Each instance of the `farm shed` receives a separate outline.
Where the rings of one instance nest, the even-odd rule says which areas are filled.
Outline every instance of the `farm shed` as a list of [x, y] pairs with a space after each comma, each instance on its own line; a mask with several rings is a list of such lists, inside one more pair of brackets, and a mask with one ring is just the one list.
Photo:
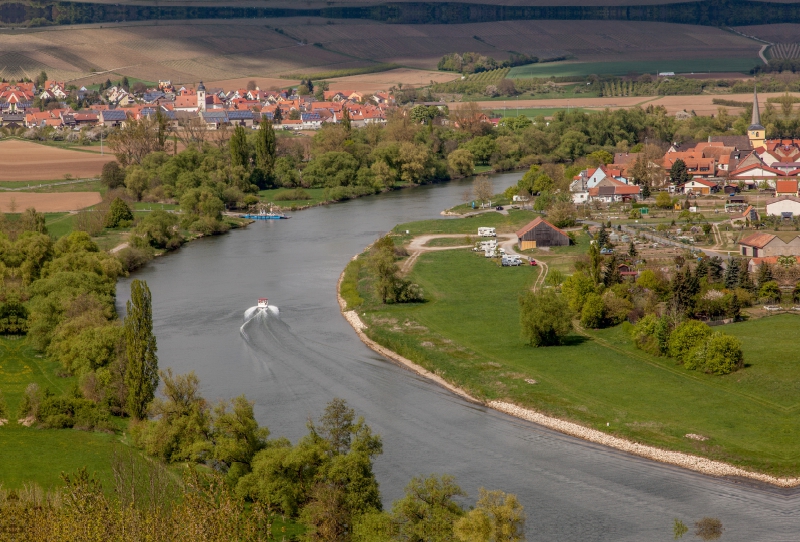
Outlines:
[[780, 216], [786, 218], [792, 218], [796, 216], [800, 216], [800, 198], [790, 195], [786, 195], [773, 199], [766, 200], [766, 211], [768, 216]]
[[569, 238], [565, 232], [549, 223], [541, 217], [538, 217], [516, 232], [518, 239], [518, 245], [521, 250], [536, 248], [556, 246], [569, 246]]

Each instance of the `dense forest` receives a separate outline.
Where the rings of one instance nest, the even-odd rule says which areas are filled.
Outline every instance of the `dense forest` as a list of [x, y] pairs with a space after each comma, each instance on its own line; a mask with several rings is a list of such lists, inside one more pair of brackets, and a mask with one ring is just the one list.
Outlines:
[[32, 26], [147, 20], [225, 19], [236, 18], [324, 17], [330, 19], [368, 19], [394, 23], [417, 24], [441, 23], [445, 24], [521, 20], [611, 20], [663, 22], [717, 26], [733, 26], [800, 22], [800, 7], [795, 3], [760, 2], [749, 0], [715, 0], [708, 2], [704, 1], [662, 4], [621, 6], [518, 6], [453, 3], [391, 3], [362, 7], [328, 7], [317, 9], [292, 9], [247, 7], [135, 5], [64, 2], [25, 2], [5, 3], [0, 6], [0, 21], [7, 24], [25, 24]]

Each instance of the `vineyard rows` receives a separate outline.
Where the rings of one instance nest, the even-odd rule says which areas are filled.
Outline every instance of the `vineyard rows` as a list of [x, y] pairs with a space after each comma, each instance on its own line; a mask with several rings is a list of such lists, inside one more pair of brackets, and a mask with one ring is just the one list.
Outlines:
[[800, 43], [780, 43], [774, 45], [770, 50], [770, 56], [774, 59], [789, 59], [800, 58]]
[[503, 79], [508, 75], [510, 68], [503, 68], [482, 72], [475, 74], [469, 76], [467, 80], [471, 82], [486, 83], [492, 83], [497, 82]]

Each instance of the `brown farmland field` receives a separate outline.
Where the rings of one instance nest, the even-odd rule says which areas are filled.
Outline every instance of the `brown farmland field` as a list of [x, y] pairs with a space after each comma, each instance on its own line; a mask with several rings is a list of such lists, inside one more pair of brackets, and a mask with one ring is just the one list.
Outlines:
[[522, 21], [437, 25], [388, 24], [364, 20], [335, 20], [304, 18], [219, 20], [128, 23], [7, 30], [0, 30], [0, 76], [6, 79], [33, 78], [44, 69], [50, 78], [88, 84], [119, 78], [122, 74], [148, 81], [168, 79], [185, 85], [202, 80], [216, 83], [231, 80], [272, 79], [287, 73], [309, 73], [369, 66], [377, 62], [392, 62], [415, 68], [434, 69], [442, 55], [453, 52], [476, 51], [503, 60], [513, 51], [545, 57], [569, 55], [580, 61], [609, 61], [744, 57], [756, 57], [761, 43], [712, 27], [646, 22], [598, 21]]
[[52, 194], [46, 193], [4, 192], [0, 194], [0, 212], [11, 212], [13, 206], [16, 213], [32, 207], [41, 212], [65, 212], [77, 210], [101, 203], [102, 198], [99, 192], [73, 192]]
[[37, 181], [62, 179], [68, 174], [75, 178], [93, 177], [99, 175], [104, 164], [115, 159], [113, 154], [101, 155], [94, 153], [75, 151], [18, 140], [0, 141], [0, 181]]
[[331, 90], [351, 90], [363, 92], [373, 92], [387, 89], [400, 83], [404, 86], [420, 87], [429, 85], [431, 81], [438, 82], [446, 82], [458, 78], [458, 74], [446, 72], [402, 68], [382, 72], [330, 79], [329, 84]]

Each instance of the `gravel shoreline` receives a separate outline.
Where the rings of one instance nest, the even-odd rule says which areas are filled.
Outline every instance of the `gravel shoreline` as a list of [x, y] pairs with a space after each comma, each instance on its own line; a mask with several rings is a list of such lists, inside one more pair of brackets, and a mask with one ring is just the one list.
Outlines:
[[361, 341], [377, 353], [403, 366], [466, 399], [518, 418], [526, 420], [559, 432], [655, 461], [673, 465], [716, 477], [736, 477], [745, 478], [784, 488], [800, 487], [800, 478], [780, 478], [761, 473], [750, 471], [722, 462], [680, 452], [666, 450], [617, 437], [571, 422], [548, 416], [531, 409], [500, 401], [484, 402], [473, 397], [465, 391], [415, 363], [380, 345], [368, 337], [363, 330], [367, 327], [354, 310], [347, 311], [345, 302], [339, 293], [344, 274], [344, 270], [337, 281], [337, 298], [343, 316], [354, 329]]

